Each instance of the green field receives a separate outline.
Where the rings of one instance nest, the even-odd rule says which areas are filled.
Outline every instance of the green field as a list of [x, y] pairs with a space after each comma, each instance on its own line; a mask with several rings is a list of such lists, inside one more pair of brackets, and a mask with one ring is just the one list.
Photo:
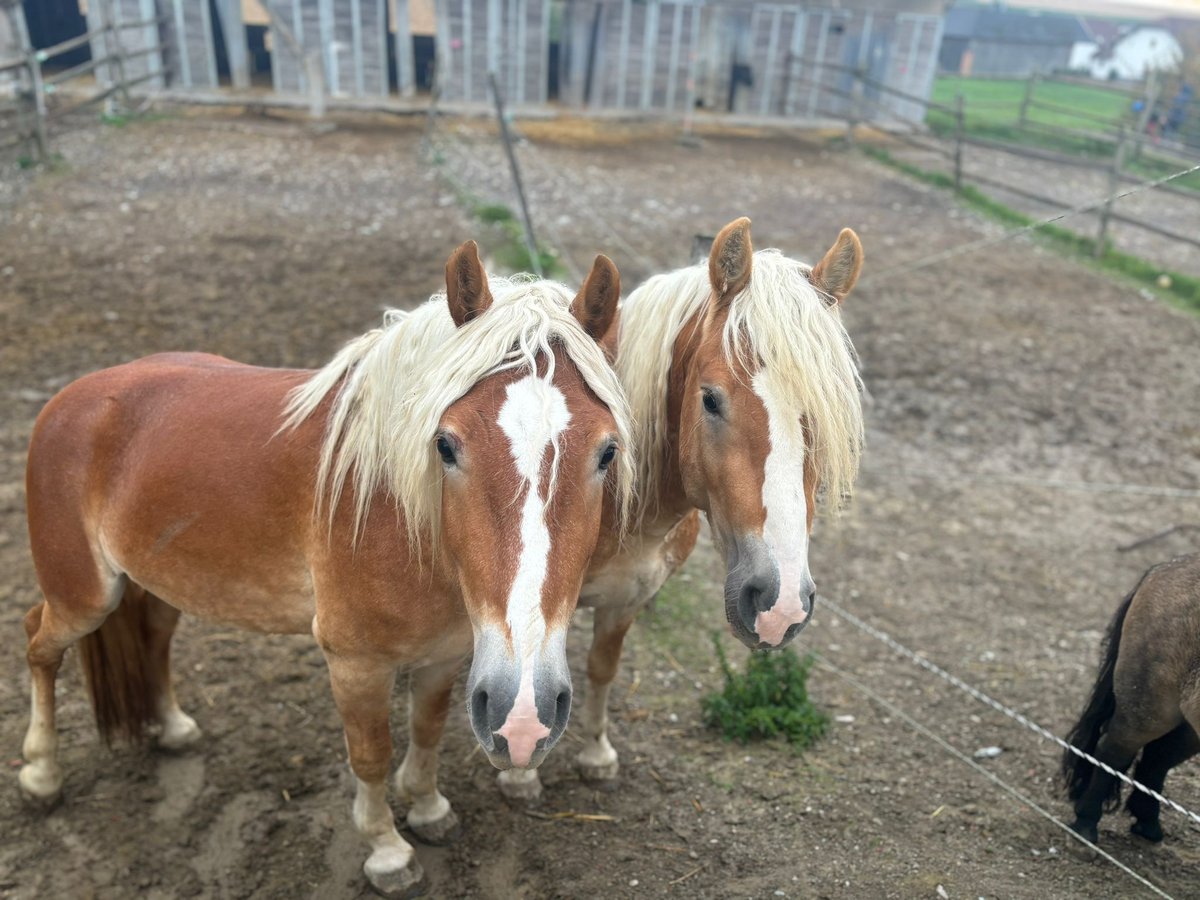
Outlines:
[[[1038, 83], [1034, 96], [1035, 101], [1061, 109], [1046, 109], [1031, 104], [1028, 116], [1030, 121], [1047, 125], [1093, 131], [1112, 128], [1120, 121], [1133, 122], [1131, 96], [1098, 87], [1043, 81]], [[935, 103], [953, 107], [957, 93], [963, 94], [967, 117], [976, 125], [1010, 125], [1016, 122], [1027, 85], [1026, 79], [978, 79], [944, 76], [936, 79], [932, 98]], [[949, 125], [950, 116], [933, 109], [930, 118], [943, 117]], [[1096, 119], [1108, 120], [1113, 124], [1107, 124]]]
[[[968, 135], [1046, 148], [1063, 153], [1109, 161], [1114, 155], [1118, 128], [1122, 124], [1135, 126], [1131, 95], [1096, 86], [1069, 84], [1043, 80], [1037, 84], [1024, 127], [1019, 124], [1020, 109], [1027, 85], [1026, 79], [974, 79], [955, 76], [939, 76], [935, 82], [931, 100], [936, 104], [953, 107], [960, 92], [964, 101], [964, 128]], [[1145, 156], [1126, 162], [1126, 170], [1146, 178], [1160, 177], [1178, 169], [1175, 164]], [[949, 136], [955, 131], [954, 116], [945, 110], [931, 107], [925, 122], [936, 135]], [[1177, 185], [1200, 190], [1200, 176], [1192, 175], [1177, 181]]]

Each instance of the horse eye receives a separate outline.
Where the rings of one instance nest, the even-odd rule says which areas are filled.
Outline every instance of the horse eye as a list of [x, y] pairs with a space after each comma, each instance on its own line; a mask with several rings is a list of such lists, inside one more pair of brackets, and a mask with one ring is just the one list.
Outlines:
[[616, 444], [609, 444], [604, 450], [599, 461], [599, 471], [607, 471], [615, 457], [617, 450]]
[[720, 406], [715, 392], [709, 389], [704, 389], [702, 394], [703, 400], [703, 405], [706, 412], [711, 415], [716, 416], [720, 414]]
[[439, 454], [443, 462], [446, 466], [452, 466], [456, 465], [456, 458], [453, 446], [445, 435], [438, 435], [436, 442], [436, 446]]

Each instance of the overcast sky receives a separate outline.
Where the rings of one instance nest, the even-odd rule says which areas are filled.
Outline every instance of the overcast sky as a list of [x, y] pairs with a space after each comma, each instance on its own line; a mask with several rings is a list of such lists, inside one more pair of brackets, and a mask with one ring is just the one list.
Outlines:
[[1008, 0], [1008, 5], [1013, 6], [1067, 11], [1075, 13], [1108, 16], [1156, 18], [1169, 15], [1200, 18], [1200, 0]]

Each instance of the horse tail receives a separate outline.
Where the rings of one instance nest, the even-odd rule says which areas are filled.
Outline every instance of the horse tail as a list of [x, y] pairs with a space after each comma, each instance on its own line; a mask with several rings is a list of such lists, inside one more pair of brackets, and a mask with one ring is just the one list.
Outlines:
[[[1078, 721], [1065, 739], [1070, 745], [1090, 755], [1094, 755], [1099, 741], [1115, 712], [1114, 672], [1119, 653], [1121, 634], [1127, 613], [1146, 576], [1144, 574], [1137, 586], [1130, 592], [1117, 609], [1109, 626], [1103, 647], [1101, 665], [1089, 699]], [[1095, 766], [1075, 753], [1064, 748], [1061, 764], [1061, 777], [1069, 799], [1078, 801], [1090, 783]], [[1114, 778], [1109, 793], [1105, 800], [1105, 809], [1113, 809], [1119, 800], [1121, 781]]]
[[117, 737], [136, 743], [145, 739], [147, 725], [158, 721], [159, 703], [164, 691], [165, 667], [157, 666], [147, 651], [151, 630], [152, 604], [156, 601], [139, 586], [129, 583], [120, 604], [104, 621], [100, 628], [84, 637], [80, 643], [80, 656], [99, 733], [108, 746]]

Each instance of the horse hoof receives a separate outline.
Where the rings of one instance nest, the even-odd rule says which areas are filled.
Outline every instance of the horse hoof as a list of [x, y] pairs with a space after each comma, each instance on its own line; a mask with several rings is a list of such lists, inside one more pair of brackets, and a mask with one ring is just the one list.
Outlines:
[[605, 742], [601, 744], [587, 747], [577, 756], [577, 765], [579, 773], [584, 780], [591, 783], [606, 784], [614, 784], [619, 770], [619, 763], [617, 753]]
[[451, 843], [461, 835], [461, 825], [453, 810], [449, 810], [443, 817], [434, 821], [415, 824], [409, 821], [408, 828], [418, 840], [428, 845], [441, 846]]
[[410, 849], [406, 854], [397, 848], [387, 848], [374, 851], [364, 865], [364, 874], [374, 890], [380, 895], [391, 900], [407, 900], [421, 895], [424, 891], [424, 871]]
[[190, 716], [183, 715], [165, 724], [157, 740], [158, 747], [169, 752], [177, 752], [185, 750], [196, 744], [201, 738], [203, 733], [195, 721]]
[[1098, 843], [1098, 825], [1083, 823], [1077, 819], [1070, 827], [1073, 832], [1094, 844]]
[[499, 788], [503, 796], [509, 800], [526, 803], [530, 803], [539, 799], [542, 793], [542, 784], [536, 770], [522, 770], [512, 769], [499, 772], [497, 780]]
[[50, 810], [61, 800], [63, 779], [61, 772], [57, 766], [47, 766], [29, 762], [21, 768], [18, 778], [19, 786], [24, 797], [31, 805], [41, 810]]
[[603, 762], [591, 762], [580, 757], [578, 764], [580, 768], [580, 778], [593, 784], [604, 785], [616, 785], [618, 772], [620, 772], [620, 764], [615, 760], [607, 760]]
[[1156, 821], [1150, 822], [1135, 821], [1130, 828], [1132, 834], [1152, 843], [1159, 843], [1163, 840], [1164, 836], [1160, 823]]

